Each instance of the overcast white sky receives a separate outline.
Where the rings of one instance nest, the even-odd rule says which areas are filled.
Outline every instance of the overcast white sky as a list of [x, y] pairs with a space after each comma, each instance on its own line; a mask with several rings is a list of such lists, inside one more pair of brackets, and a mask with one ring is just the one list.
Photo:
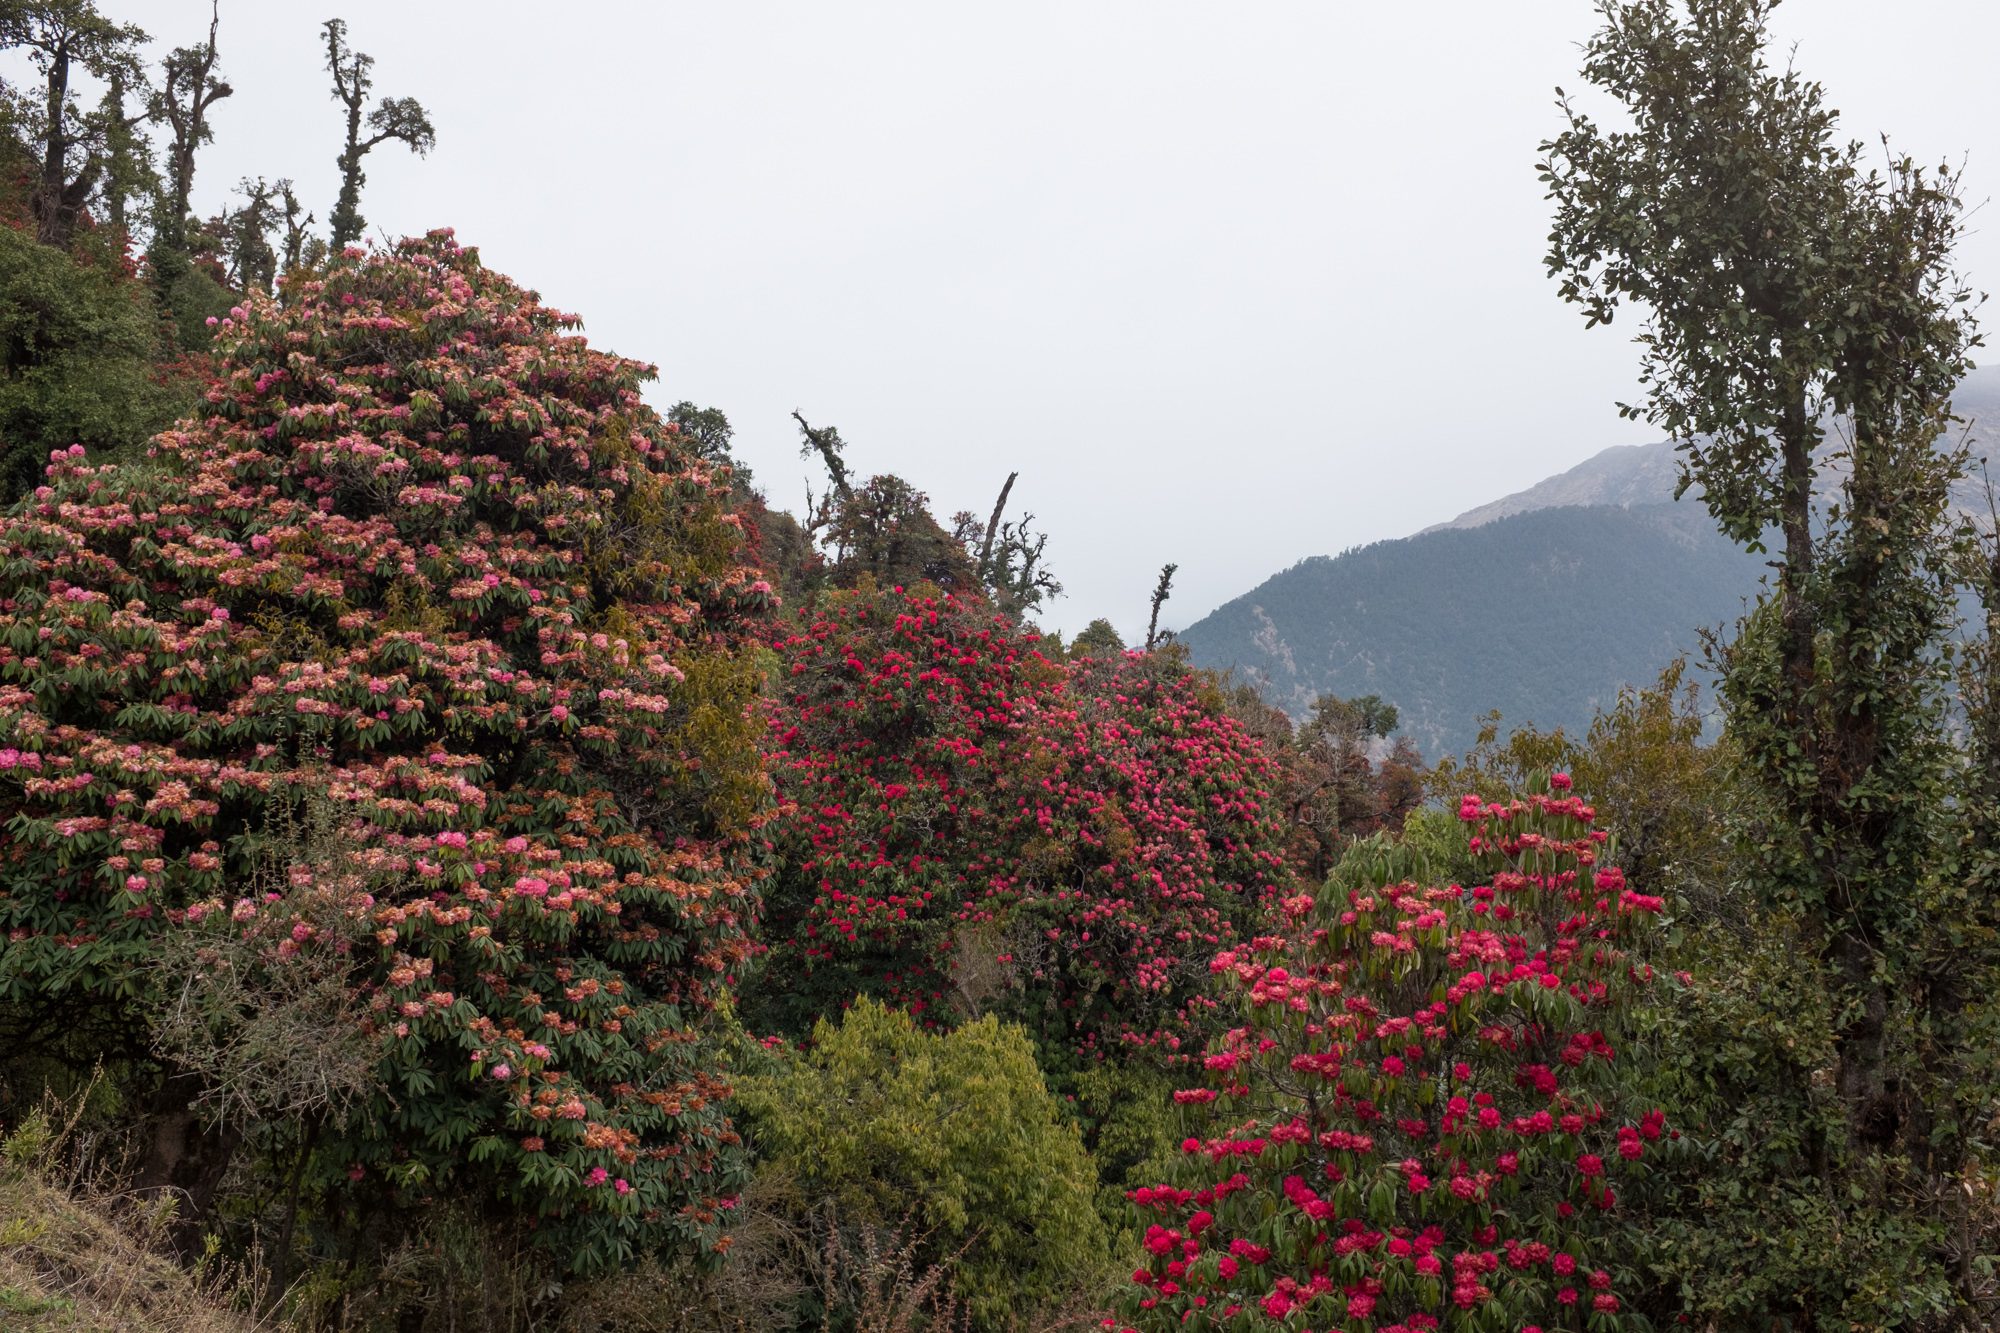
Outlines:
[[[1436, 0], [1426, 3], [884, 3], [733, 0], [222, 0], [222, 62], [237, 94], [215, 109], [216, 143], [200, 161], [196, 203], [208, 213], [241, 175], [294, 176], [323, 217], [335, 191], [340, 118], [326, 86], [318, 23], [338, 13], [377, 63], [377, 93], [418, 96], [433, 114], [440, 143], [422, 162], [389, 144], [370, 157], [364, 209], [374, 230], [394, 236], [452, 224], [488, 261], [584, 319], [594, 342], [662, 367], [655, 399], [721, 406], [774, 505], [798, 507], [806, 474], [789, 411], [841, 428], [859, 472], [898, 472], [932, 495], [937, 511], [986, 510], [1010, 468], [1069, 593], [1045, 620], [1070, 632], [1101, 613], [1132, 636], [1161, 563], [1182, 566], [1167, 622], [1183, 625], [1299, 559], [1417, 530], [1648, 432], [1617, 420], [1613, 401], [1633, 394], [1629, 330], [1587, 332], [1541, 271], [1547, 213], [1533, 165], [1596, 17], [1589, 0]], [[1790, 0], [1777, 25], [1860, 138], [1885, 130], [1920, 157], [1969, 155], [1972, 196], [1994, 192], [2000, 144], [1990, 78], [2000, 12], [1971, 0]], [[172, 46], [205, 32], [208, 0], [99, 0]], [[1963, 258], [1975, 281], [2000, 272], [1990, 217], [1981, 216]]]

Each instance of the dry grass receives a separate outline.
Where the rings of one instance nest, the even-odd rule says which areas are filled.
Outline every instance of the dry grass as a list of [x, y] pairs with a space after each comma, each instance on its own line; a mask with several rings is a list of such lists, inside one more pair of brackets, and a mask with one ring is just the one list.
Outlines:
[[853, 1310], [855, 1333], [972, 1333], [971, 1317], [953, 1294], [949, 1270], [940, 1264], [919, 1265], [918, 1256], [928, 1236], [910, 1226], [886, 1233], [872, 1227], [861, 1228], [857, 1243], [849, 1243], [837, 1225], [828, 1225], [817, 1275], [828, 1310], [846, 1308]]
[[255, 1304], [256, 1282], [240, 1268], [210, 1261], [191, 1274], [165, 1255], [161, 1242], [172, 1208], [92, 1189], [63, 1166], [62, 1146], [73, 1126], [36, 1111], [0, 1144], [0, 1327], [11, 1333], [282, 1333], [282, 1327], [241, 1312]]

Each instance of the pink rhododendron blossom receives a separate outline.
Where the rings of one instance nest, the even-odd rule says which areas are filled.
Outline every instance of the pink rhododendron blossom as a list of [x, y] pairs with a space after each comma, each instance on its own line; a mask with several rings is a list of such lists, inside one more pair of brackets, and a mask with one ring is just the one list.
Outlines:
[[[741, 1182], [747, 1150], [726, 1116], [730, 1084], [698, 1038], [751, 951], [771, 797], [756, 748], [756, 642], [776, 599], [751, 557], [730, 486], [645, 404], [650, 369], [591, 348], [566, 317], [440, 232], [288, 276], [282, 300], [254, 293], [214, 322], [212, 376], [190, 414], [128, 462], [53, 450], [42, 485], [0, 519], [0, 825], [11, 885], [0, 897], [0, 990], [56, 984], [79, 1006], [138, 978], [166, 932], [191, 932], [263, 984], [283, 985], [302, 959], [340, 959], [353, 1021], [391, 1095], [318, 1142], [344, 1172], [328, 1206], [378, 1217], [419, 1203], [397, 1183], [419, 1168], [427, 1193], [534, 1218], [534, 1240], [564, 1267], [670, 1244], [713, 1250], [726, 1243], [714, 1197]], [[611, 1162], [648, 1203], [613, 1222], [582, 1181]], [[546, 1174], [526, 1205], [515, 1185], [529, 1160]], [[497, 1160], [473, 1167], [471, 1144], [501, 1145]], [[465, 1078], [472, 1049], [491, 1077]]]

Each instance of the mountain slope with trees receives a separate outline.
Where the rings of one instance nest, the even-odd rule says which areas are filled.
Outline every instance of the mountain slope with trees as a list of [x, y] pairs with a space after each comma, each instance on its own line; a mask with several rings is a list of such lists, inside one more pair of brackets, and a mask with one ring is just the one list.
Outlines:
[[[1510, 722], [1578, 731], [1625, 686], [1646, 685], [1679, 655], [1699, 656], [1701, 630], [1735, 623], [1766, 571], [1766, 557], [1744, 552], [1716, 533], [1699, 505], [1699, 488], [1675, 503], [1678, 463], [1672, 443], [1609, 447], [1575, 467], [1412, 536], [1302, 561], [1200, 619], [1178, 635], [1197, 666], [1234, 673], [1295, 718], [1306, 716], [1316, 696], [1377, 694], [1400, 710], [1404, 729], [1428, 755], [1458, 752], [1474, 741], [1483, 715], [1496, 708]], [[1960, 422], [1943, 438], [1967, 446], [1974, 462], [1950, 487], [1951, 506], [1983, 527], [1992, 524], [1982, 460], [1991, 459], [2000, 422], [2000, 366], [1970, 373], [1953, 398]], [[1491, 570], [1507, 570], [1510, 588], [1525, 585], [1546, 602], [1537, 617], [1507, 622], [1491, 613]], [[1817, 490], [1825, 496], [1848, 473], [1836, 439], [1823, 446]]]
[[1699, 649], [1699, 629], [1736, 620], [1764, 572], [1760, 561], [1722, 538], [1693, 504], [1569, 506], [1509, 516], [1474, 528], [1441, 530], [1304, 561], [1204, 617], [1178, 636], [1197, 666], [1232, 671], [1285, 711], [1302, 716], [1317, 695], [1377, 695], [1400, 710], [1403, 728], [1427, 755], [1457, 752], [1473, 742], [1483, 715], [1496, 708], [1511, 722], [1579, 730], [1627, 684], [1649, 682], [1673, 658]]

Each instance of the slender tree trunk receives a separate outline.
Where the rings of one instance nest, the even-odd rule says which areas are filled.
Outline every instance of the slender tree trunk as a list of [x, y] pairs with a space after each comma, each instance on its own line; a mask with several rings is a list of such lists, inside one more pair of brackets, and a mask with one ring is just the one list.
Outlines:
[[201, 1087], [193, 1075], [171, 1070], [154, 1096], [148, 1120], [148, 1133], [134, 1186], [141, 1195], [172, 1194], [178, 1207], [167, 1236], [171, 1246], [186, 1261], [201, 1254], [203, 1230], [216, 1196], [241, 1140], [238, 1132], [206, 1125], [193, 1106]]
[[305, 1134], [287, 1184], [285, 1212], [272, 1258], [272, 1287], [269, 1297], [269, 1310], [276, 1311], [292, 1283], [292, 1245], [300, 1204], [300, 1194], [303, 1174], [320, 1136], [321, 1127], [316, 1121]]
[[[1804, 823], [1805, 847], [1826, 915], [1818, 924], [1820, 954], [1833, 968], [1843, 996], [1839, 1005], [1852, 1013], [1835, 1034], [1838, 1059], [1837, 1086], [1846, 1108], [1851, 1143], [1883, 1147], [1885, 1133], [1893, 1137], [1893, 1118], [1886, 1111], [1885, 1042], [1888, 1003], [1876, 974], [1877, 942], [1870, 937], [1865, 913], [1849, 902], [1851, 866], [1840, 845], [1867, 836], [1862, 830], [1847, 827], [1843, 813], [1854, 783], [1872, 767], [1873, 716], [1866, 711], [1817, 708], [1817, 624], [1808, 587], [1819, 570], [1811, 526], [1814, 435], [1803, 394], [1792, 401], [1779, 427], [1781, 452], [1780, 519], [1786, 557], [1780, 575], [1781, 653], [1780, 707], [1786, 734], [1797, 739], [1798, 761], [1810, 781], [1788, 814]], [[1873, 485], [1873, 478], [1856, 475], [1849, 491], [1862, 495]], [[1828, 730], [1822, 712], [1837, 713]], [[1857, 448], [1856, 474], [1865, 468]]]
[[[1790, 407], [1782, 426], [1781, 524], [1785, 547], [1785, 560], [1780, 579], [1786, 707], [1796, 711], [1795, 720], [1802, 721], [1812, 694], [1814, 629], [1804, 587], [1815, 571], [1815, 554], [1811, 529], [1812, 437], [1802, 394]], [[1791, 734], [1807, 737], [1815, 732], [1811, 726], [1795, 726]]]
[[336, 204], [331, 219], [331, 246], [336, 251], [359, 240], [364, 223], [359, 213], [359, 200], [363, 151], [360, 139], [362, 116], [359, 96], [347, 102], [347, 134], [345, 147], [339, 159], [342, 181]]
[[51, 58], [47, 79], [47, 127], [39, 188], [35, 201], [38, 241], [51, 246], [67, 242], [75, 217], [64, 215], [67, 157], [69, 146], [66, 118], [70, 61], [67, 48], [59, 46]]
[[1001, 490], [986, 528], [978, 563], [979, 577], [990, 585], [992, 578], [992, 554], [1009, 495], [1018, 477], [1018, 472], [1010, 472]]

